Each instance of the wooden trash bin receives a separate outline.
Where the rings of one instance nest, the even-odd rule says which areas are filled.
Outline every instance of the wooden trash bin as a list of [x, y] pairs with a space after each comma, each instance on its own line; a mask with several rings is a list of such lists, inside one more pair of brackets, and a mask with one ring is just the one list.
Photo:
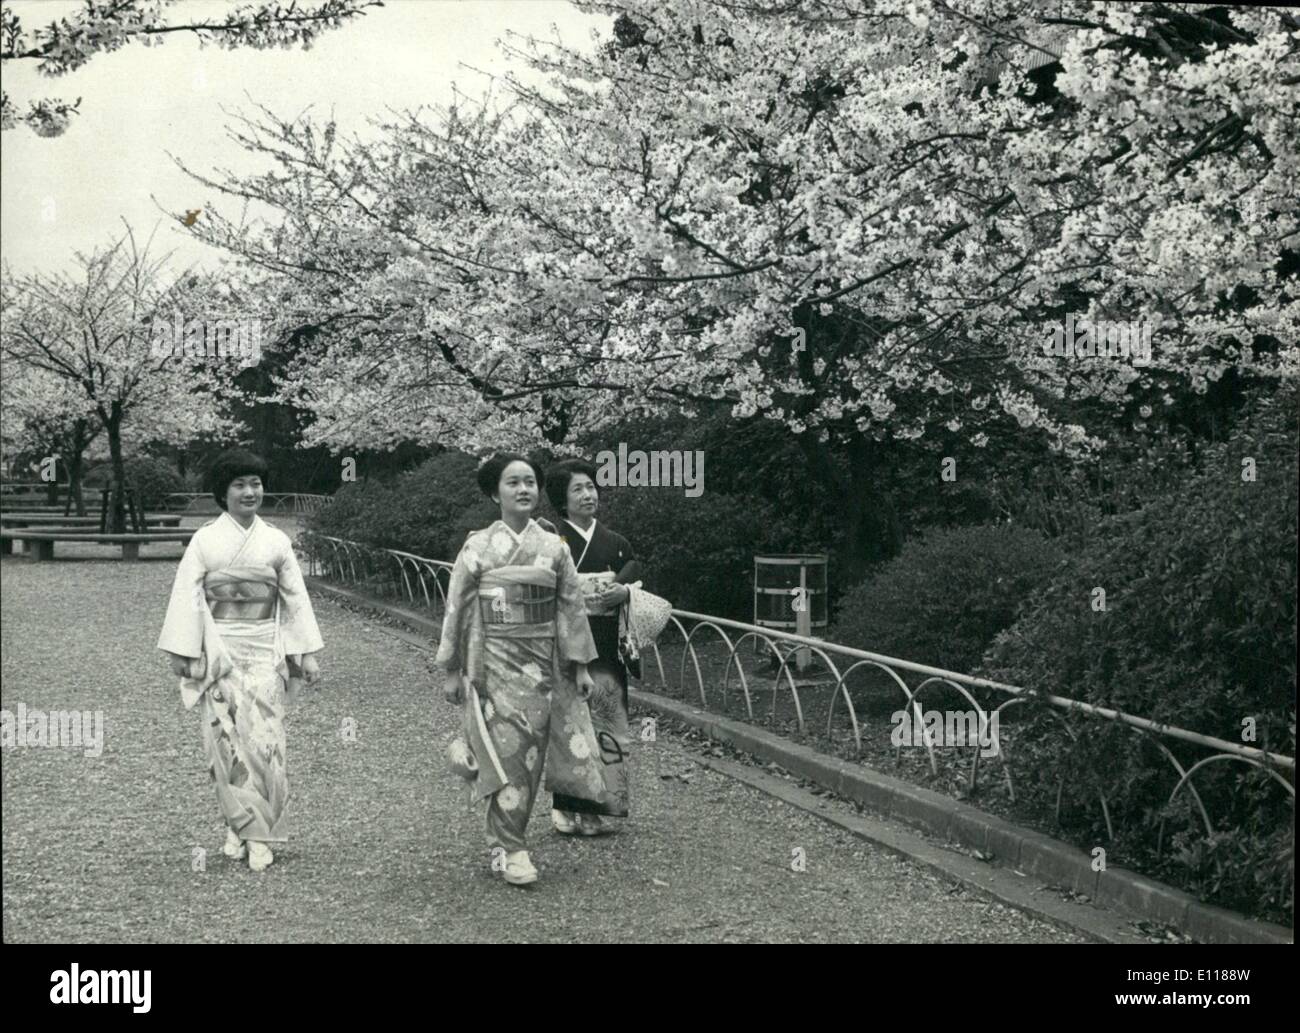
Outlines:
[[[754, 557], [754, 625], [768, 627], [808, 637], [822, 637], [828, 625], [827, 555], [818, 553], [792, 553], [788, 554], [759, 554]], [[798, 648], [795, 665], [802, 672], [810, 664], [810, 651], [806, 648]], [[761, 651], [768, 652], [764, 644], [755, 640]]]

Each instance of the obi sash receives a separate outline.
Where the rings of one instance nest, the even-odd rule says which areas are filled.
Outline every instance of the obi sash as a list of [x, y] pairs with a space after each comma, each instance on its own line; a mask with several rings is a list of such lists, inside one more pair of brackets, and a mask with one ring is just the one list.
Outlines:
[[[192, 708], [210, 687], [236, 668], [222, 639], [217, 620], [274, 620], [277, 673], [285, 680], [287, 699], [297, 694], [283, 650], [277, 612], [279, 598], [278, 579], [274, 569], [266, 566], [243, 566], [208, 572], [203, 579], [201, 592], [196, 593], [195, 604], [203, 624], [203, 654], [198, 663], [191, 666], [192, 674], [180, 680], [181, 701], [186, 709]], [[268, 618], [241, 616], [239, 612], [260, 612], [269, 601], [270, 611]]]
[[479, 613], [484, 633], [492, 637], [548, 638], [554, 635], [556, 608], [555, 601], [556, 577], [552, 569], [533, 566], [503, 566], [481, 574], [478, 590]]
[[213, 619], [217, 621], [253, 621], [272, 620], [275, 616], [278, 593], [278, 581], [273, 577], [260, 576], [245, 567], [238, 576], [228, 571], [211, 572], [204, 579], [204, 594]]

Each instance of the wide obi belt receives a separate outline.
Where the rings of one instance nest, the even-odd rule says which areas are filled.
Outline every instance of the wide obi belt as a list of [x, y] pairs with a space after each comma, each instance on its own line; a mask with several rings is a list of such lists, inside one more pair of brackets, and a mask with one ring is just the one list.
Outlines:
[[181, 678], [180, 687], [183, 705], [189, 709], [217, 682], [237, 670], [236, 658], [244, 662], [264, 660], [275, 665], [276, 673], [285, 681], [288, 693], [293, 691], [275, 613], [279, 593], [277, 571], [269, 565], [230, 566], [206, 573], [203, 579], [202, 604], [196, 592], [195, 602], [203, 623], [201, 663], [193, 677]]
[[237, 574], [227, 571], [211, 572], [204, 577], [204, 594], [213, 619], [217, 621], [265, 621], [274, 619], [278, 592], [278, 581], [273, 572], [267, 575], [245, 567]]
[[485, 635], [492, 637], [548, 638], [554, 635], [556, 574], [550, 569], [531, 566], [505, 566], [481, 574], [478, 590], [479, 610]]

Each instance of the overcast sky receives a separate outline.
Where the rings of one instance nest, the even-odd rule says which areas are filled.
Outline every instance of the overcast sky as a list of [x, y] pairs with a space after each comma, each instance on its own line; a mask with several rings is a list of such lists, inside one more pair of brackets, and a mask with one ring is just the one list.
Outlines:
[[[255, 101], [286, 117], [312, 107], [324, 118], [333, 110], [342, 131], [365, 132], [367, 118], [383, 116], [387, 110], [449, 103], [453, 83], [463, 92], [477, 94], [488, 84], [482, 72], [499, 73], [509, 65], [495, 43], [509, 31], [562, 40], [573, 47], [590, 48], [592, 29], [606, 29], [607, 18], [585, 16], [564, 0], [386, 0], [386, 4], [321, 37], [311, 50], [223, 50], [178, 33], [157, 48], [132, 44], [114, 53], [97, 55], [80, 70], [56, 80], [38, 76], [31, 61], [9, 61], [3, 65], [3, 87], [21, 112], [35, 97], [84, 98], [65, 135], [41, 139], [23, 125], [0, 134], [0, 255], [16, 272], [65, 266], [76, 250], [88, 251], [121, 236], [123, 216], [143, 235], [160, 223], [156, 249], [174, 251], [177, 262], [213, 264], [219, 256], [163, 217], [151, 195], [169, 212], [203, 207], [211, 195], [172, 164], [168, 150], [200, 173], [223, 167], [240, 173], [265, 167], [225, 137], [222, 107], [249, 110]], [[29, 0], [9, 4], [29, 29], [76, 10], [81, 4], [63, 0]], [[237, 5], [214, 0], [184, 0], [165, 16], [171, 24]], [[222, 200], [223, 212], [237, 214], [230, 200]]]

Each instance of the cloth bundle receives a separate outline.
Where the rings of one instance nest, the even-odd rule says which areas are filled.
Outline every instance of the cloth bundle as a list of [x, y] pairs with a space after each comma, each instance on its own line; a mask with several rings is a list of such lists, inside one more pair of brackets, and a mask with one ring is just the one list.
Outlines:
[[625, 664], [634, 676], [638, 678], [642, 676], [640, 656], [643, 650], [653, 644], [670, 619], [672, 606], [670, 602], [641, 588], [641, 581], [627, 584], [629, 595], [628, 603], [619, 610], [619, 630], [620, 650]]

